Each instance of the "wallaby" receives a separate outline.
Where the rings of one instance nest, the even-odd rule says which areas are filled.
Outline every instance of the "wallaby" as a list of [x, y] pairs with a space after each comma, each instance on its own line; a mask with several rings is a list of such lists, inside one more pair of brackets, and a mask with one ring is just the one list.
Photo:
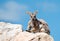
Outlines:
[[27, 31], [30, 32], [36, 33], [37, 32], [44, 32], [48, 34], [50, 34], [50, 31], [46, 22], [42, 19], [38, 20], [36, 17], [36, 14], [39, 12], [35, 11], [34, 13], [28, 12], [26, 13], [30, 15], [30, 19], [28, 23], [28, 25], [27, 29], [28, 27]]
[[28, 12], [26, 13], [30, 15], [30, 21], [28, 23], [28, 30], [27, 31], [35, 33], [35, 32], [39, 32], [39, 27], [40, 29], [39, 24], [40, 26], [40, 21], [36, 18], [36, 14], [39, 12], [35, 11], [34, 13]]

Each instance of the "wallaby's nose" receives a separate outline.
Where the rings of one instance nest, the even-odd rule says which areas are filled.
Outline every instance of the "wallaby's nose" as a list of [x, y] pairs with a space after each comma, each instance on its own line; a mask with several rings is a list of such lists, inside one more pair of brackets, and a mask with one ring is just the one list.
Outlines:
[[32, 20], [36, 20], [34, 17]]
[[31, 19], [34, 20], [36, 19]]

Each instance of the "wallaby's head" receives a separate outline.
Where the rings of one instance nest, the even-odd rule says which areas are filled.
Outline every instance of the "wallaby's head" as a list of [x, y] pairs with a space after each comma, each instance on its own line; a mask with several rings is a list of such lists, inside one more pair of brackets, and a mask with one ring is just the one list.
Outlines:
[[29, 12], [26, 13], [30, 15], [30, 19], [32, 20], [36, 20], [36, 14], [39, 12], [37, 11], [33, 12], [35, 13]]

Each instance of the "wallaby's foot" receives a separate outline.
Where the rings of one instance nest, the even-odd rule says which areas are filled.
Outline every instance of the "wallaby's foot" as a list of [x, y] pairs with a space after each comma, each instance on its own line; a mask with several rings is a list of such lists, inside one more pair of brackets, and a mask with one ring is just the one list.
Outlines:
[[27, 32], [31, 32], [32, 31], [26, 30]]

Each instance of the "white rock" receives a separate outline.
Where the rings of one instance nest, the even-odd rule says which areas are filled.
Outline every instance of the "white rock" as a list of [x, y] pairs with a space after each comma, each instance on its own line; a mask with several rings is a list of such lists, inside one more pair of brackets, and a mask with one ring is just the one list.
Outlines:
[[[33, 34], [35, 33], [31, 33], [24, 31], [22, 33], [22, 25], [18, 24], [14, 24], [2, 22], [0, 22], [0, 29], [1, 27], [0, 32], [0, 41], [55, 41], [52, 39], [54, 38], [49, 35], [43, 32], [37, 33]], [[40, 39], [39, 40], [39, 38], [40, 38]]]
[[14, 37], [21, 32], [22, 32], [22, 25], [18, 24], [14, 24], [2, 22], [0, 22], [0, 41], [8, 41], [13, 40]]
[[[51, 36], [47, 34], [42, 32], [43, 33], [36, 33], [36, 34], [25, 32], [23, 32], [21, 33], [15, 37], [14, 41], [54, 41], [52, 37]], [[39, 40], [39, 38], [40, 38], [40, 39]]]

